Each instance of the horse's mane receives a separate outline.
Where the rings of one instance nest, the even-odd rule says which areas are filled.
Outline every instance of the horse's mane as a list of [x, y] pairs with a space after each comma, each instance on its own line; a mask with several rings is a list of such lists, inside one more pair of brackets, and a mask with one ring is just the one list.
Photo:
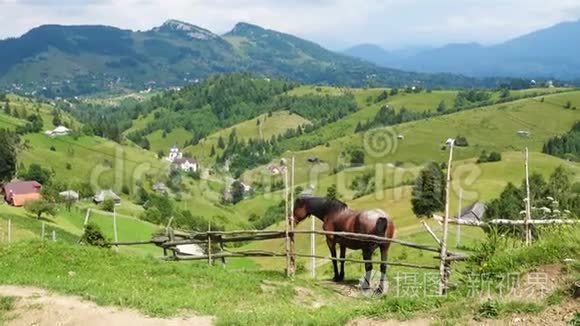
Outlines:
[[337, 199], [321, 197], [304, 197], [301, 199], [306, 201], [309, 211], [314, 215], [320, 218], [324, 218], [326, 215], [344, 210], [344, 209], [349, 208], [347, 204]]

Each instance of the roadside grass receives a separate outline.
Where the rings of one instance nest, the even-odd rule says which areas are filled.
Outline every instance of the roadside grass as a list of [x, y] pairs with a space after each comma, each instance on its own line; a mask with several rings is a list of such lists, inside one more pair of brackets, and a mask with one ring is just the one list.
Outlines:
[[495, 299], [490, 299], [479, 305], [476, 319], [499, 319], [516, 313], [525, 314], [533, 314], [541, 312], [545, 309], [545, 305], [540, 303], [520, 301], [503, 301]]
[[[378, 316], [393, 314], [408, 316], [413, 312], [432, 308], [431, 300], [397, 299], [392, 298], [360, 300], [348, 299], [312, 282], [298, 279], [291, 283], [279, 272], [248, 272], [241, 270], [232, 271], [218, 267], [208, 267], [200, 263], [172, 263], [149, 258], [115, 253], [111, 251], [80, 246], [37, 242], [17, 244], [0, 248], [0, 278], [4, 284], [16, 284], [43, 287], [63, 293], [80, 295], [101, 305], [115, 305], [136, 308], [149, 314], [163, 316], [186, 314], [192, 312], [218, 316], [218, 324], [311, 324], [315, 323], [330, 324], [344, 324], [347, 320], [360, 315], [370, 314]], [[298, 301], [296, 286], [312, 290], [312, 297], [303, 303]], [[313, 306], [314, 301], [323, 303], [322, 307]], [[28, 252], [23, 257], [19, 252]]]
[[4, 325], [4, 324], [7, 320], [7, 313], [9, 313], [14, 307], [15, 301], [16, 303], [16, 299], [15, 297], [7, 296], [0, 296], [0, 325]]
[[[404, 295], [393, 290], [381, 298], [351, 297], [338, 293], [332, 284], [298, 275], [293, 281], [285, 278], [282, 271], [259, 271], [217, 266], [207, 266], [205, 262], [168, 262], [144, 256], [130, 255], [109, 250], [61, 243], [43, 242], [22, 242], [0, 247], [0, 283], [6, 284], [36, 286], [67, 294], [78, 295], [102, 305], [125, 306], [138, 309], [148, 314], [160, 316], [182, 315], [192, 313], [217, 316], [217, 324], [270, 324], [343, 324], [358, 317], [405, 320], [424, 315], [439, 322], [450, 320], [462, 321], [473, 318], [501, 318], [513, 313], [532, 314], [540, 312], [547, 306], [544, 302], [531, 303], [515, 300], [479, 302], [466, 294], [465, 284], [461, 283], [445, 297], [430, 296], [421, 292], [417, 295]], [[558, 261], [579, 250], [577, 241], [580, 230], [568, 228], [546, 233], [531, 246], [523, 248], [505, 248], [495, 256], [513, 257], [513, 263], [506, 265], [507, 258], [487, 261], [496, 269], [503, 271], [506, 266], [513, 268], [512, 272], [523, 272], [533, 267]], [[431, 255], [425, 254], [424, 259], [432, 259]], [[556, 250], [560, 243], [565, 249]], [[458, 314], [459, 309], [466, 315]]]

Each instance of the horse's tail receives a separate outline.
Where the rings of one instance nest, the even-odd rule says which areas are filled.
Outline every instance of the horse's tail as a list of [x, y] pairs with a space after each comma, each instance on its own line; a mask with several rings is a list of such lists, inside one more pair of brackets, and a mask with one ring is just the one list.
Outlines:
[[387, 229], [388, 225], [388, 221], [387, 217], [379, 217], [377, 220], [376, 224], [376, 228], [375, 228], [377, 237], [378, 236], [385, 236], [386, 234]]

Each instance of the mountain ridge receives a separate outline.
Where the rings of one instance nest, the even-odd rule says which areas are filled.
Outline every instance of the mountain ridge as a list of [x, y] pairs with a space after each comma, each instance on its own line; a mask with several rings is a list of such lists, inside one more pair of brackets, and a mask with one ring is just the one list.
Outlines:
[[236, 24], [232, 30], [220, 36], [202, 27], [177, 20], [168, 20], [163, 24], [146, 31], [135, 31], [102, 25], [45, 25], [34, 28], [20, 37], [0, 41], [0, 89], [54, 97], [134, 90], [180, 86], [217, 74], [236, 72], [249, 72], [276, 77], [282, 77], [305, 83], [350, 86], [373, 86], [377, 85], [401, 87], [411, 85], [425, 87], [496, 87], [499, 80], [480, 80], [458, 75], [417, 73], [382, 67], [362, 60], [331, 51], [313, 42], [292, 35], [243, 22]]
[[444, 72], [465, 75], [478, 78], [497, 76], [506, 76], [516, 78], [553, 78], [571, 81], [580, 78], [580, 43], [575, 41], [576, 36], [580, 34], [580, 20], [561, 23], [525, 34], [495, 45], [485, 46], [475, 42], [461, 43], [451, 43], [438, 48], [425, 50], [409, 57], [396, 57], [390, 56], [386, 59], [379, 46], [364, 48], [364, 51], [355, 51], [361, 47], [354, 46], [343, 52], [385, 67], [429, 73], [439, 73]]

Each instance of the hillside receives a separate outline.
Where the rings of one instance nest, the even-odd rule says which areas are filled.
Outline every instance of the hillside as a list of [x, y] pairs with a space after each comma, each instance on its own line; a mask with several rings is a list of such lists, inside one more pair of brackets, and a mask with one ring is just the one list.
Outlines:
[[212, 74], [239, 71], [248, 71], [258, 74], [283, 77], [308, 83], [355, 85], [360, 86], [369, 83], [394, 85], [419, 84], [429, 87], [495, 85], [495, 81], [483, 81], [445, 74], [437, 75], [411, 73], [382, 67], [327, 50], [316, 44], [293, 36], [246, 23], [240, 23], [222, 37], [198, 26], [175, 20], [169, 20], [162, 25], [147, 31], [131, 31], [108, 26], [93, 25], [79, 26], [45, 25], [34, 28], [20, 37], [0, 41], [0, 87], [7, 89], [37, 93], [50, 97], [59, 97], [86, 94], [178, 86], [206, 78]]
[[345, 53], [383, 66], [400, 69], [433, 73], [438, 72], [444, 72], [478, 77], [505, 76], [528, 78], [540, 78], [549, 79], [554, 78], [571, 81], [579, 79], [580, 62], [578, 58], [580, 54], [580, 48], [574, 40], [580, 31], [580, 21], [570, 21], [532, 32], [496, 45], [484, 46], [476, 43], [454, 44], [449, 44], [439, 48], [423, 50], [416, 54], [409, 56], [398, 56], [372, 45], [362, 45], [349, 49]]

